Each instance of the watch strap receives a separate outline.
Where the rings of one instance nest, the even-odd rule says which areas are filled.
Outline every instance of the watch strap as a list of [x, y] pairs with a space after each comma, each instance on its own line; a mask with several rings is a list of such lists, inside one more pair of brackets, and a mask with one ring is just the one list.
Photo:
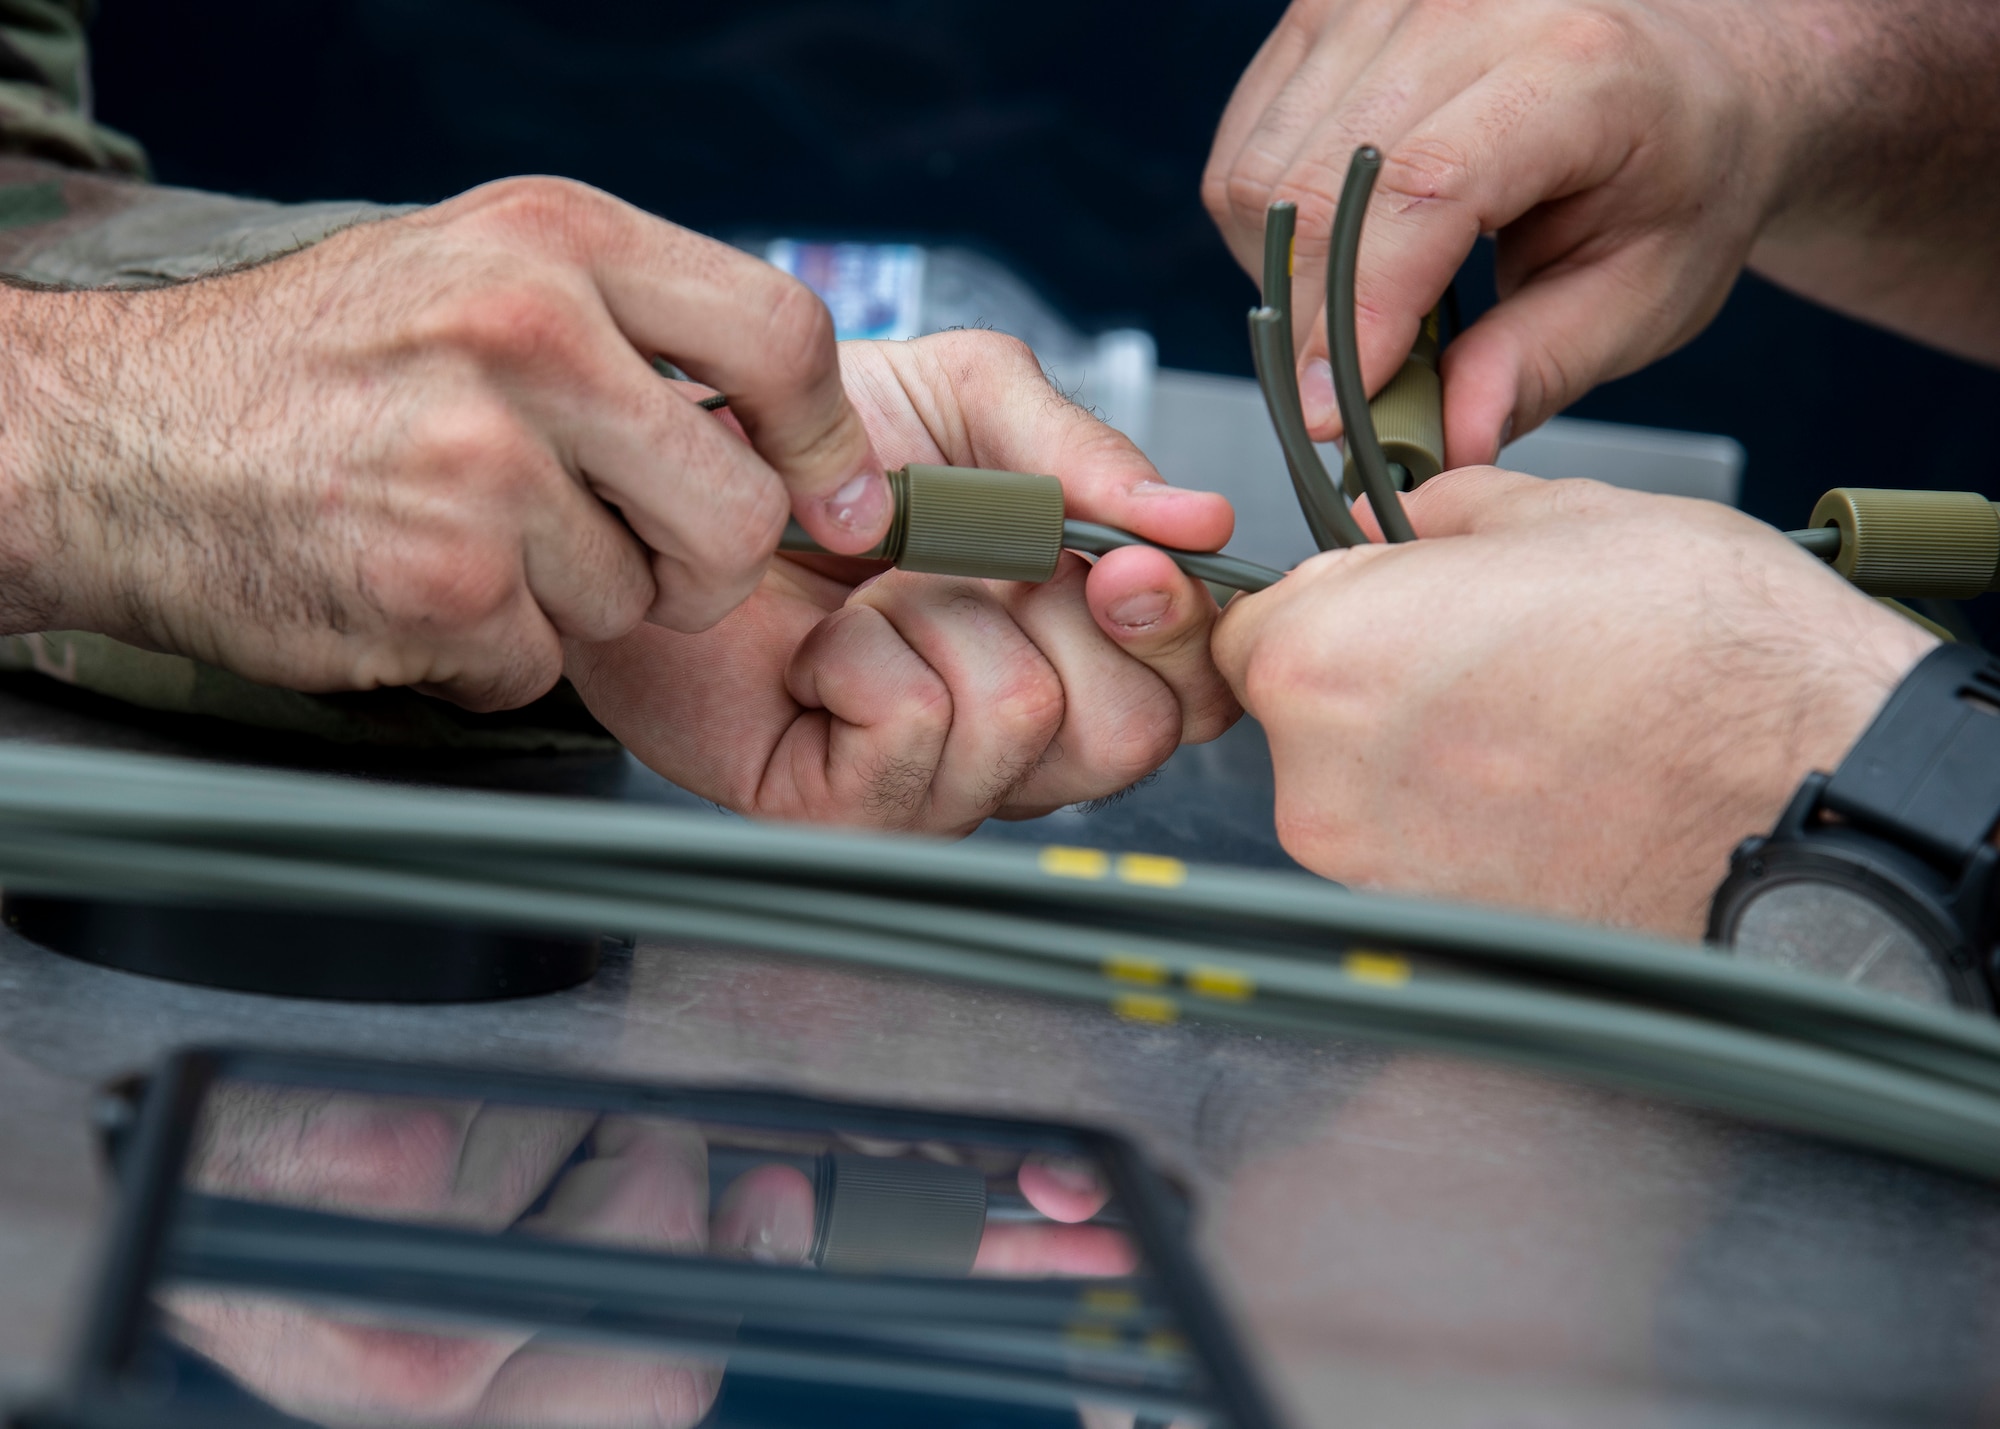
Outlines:
[[1928, 653], [1899, 685], [1828, 782], [1819, 807], [1957, 872], [1979, 850], [2000, 820], [2000, 661], [1977, 647], [1947, 643]]

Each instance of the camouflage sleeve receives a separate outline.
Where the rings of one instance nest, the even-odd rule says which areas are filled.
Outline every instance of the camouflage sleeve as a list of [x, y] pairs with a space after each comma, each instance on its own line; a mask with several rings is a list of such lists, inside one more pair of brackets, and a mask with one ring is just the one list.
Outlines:
[[85, 25], [95, 0], [0, 0], [0, 153], [35, 157], [71, 167], [144, 178], [147, 168], [145, 153], [133, 139], [94, 122], [91, 115]]

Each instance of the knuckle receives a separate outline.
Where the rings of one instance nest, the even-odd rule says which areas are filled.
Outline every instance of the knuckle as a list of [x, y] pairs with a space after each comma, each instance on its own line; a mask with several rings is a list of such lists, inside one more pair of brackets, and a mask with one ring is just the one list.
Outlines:
[[1218, 200], [1222, 212], [1247, 222], [1253, 221], [1260, 229], [1266, 212], [1271, 204], [1283, 198], [1296, 198], [1279, 175], [1275, 174], [1255, 155], [1240, 156], [1220, 182]]
[[608, 197], [592, 187], [572, 180], [546, 176], [526, 176], [498, 180], [477, 190], [479, 201], [473, 210], [484, 223], [517, 237], [564, 247], [602, 213]]
[[781, 536], [790, 513], [789, 495], [775, 478], [734, 482], [725, 499], [719, 500], [704, 514], [690, 534], [684, 557], [690, 578], [711, 587], [738, 587], [756, 579]]
[[1462, 201], [1470, 186], [1474, 163], [1463, 146], [1442, 135], [1430, 134], [1410, 137], [1385, 156], [1377, 182], [1378, 192], [1417, 203]]
[[586, 333], [582, 307], [573, 289], [550, 273], [538, 273], [525, 265], [502, 263], [475, 284], [445, 302], [418, 336], [465, 353], [483, 363], [519, 364], [531, 361], [573, 366], [580, 365]]
[[1181, 719], [1176, 702], [1162, 691], [1160, 697], [1145, 700], [1126, 712], [1110, 735], [1104, 740], [1097, 761], [1106, 774], [1120, 787], [1160, 766], [1174, 753], [1180, 743]]
[[900, 698], [899, 714], [920, 744], [928, 746], [933, 739], [940, 743], [954, 720], [954, 701], [948, 684], [936, 671], [926, 665], [909, 679]]
[[473, 486], [483, 490], [507, 489], [541, 466], [542, 449], [502, 399], [471, 397], [437, 404], [414, 418], [406, 434], [405, 457], [427, 488]]
[[487, 1368], [490, 1352], [476, 1341], [463, 1337], [335, 1323], [330, 1328], [333, 1335], [350, 1342], [348, 1360], [352, 1372], [392, 1414], [422, 1414], [462, 1399], [468, 1389], [476, 1385]]
[[1060, 678], [1039, 651], [1023, 650], [1012, 654], [993, 690], [988, 708], [993, 725], [1004, 737], [1021, 744], [1045, 745], [1061, 725], [1066, 703]]
[[1637, 30], [1629, 18], [1612, 10], [1596, 6], [1585, 6], [1564, 13], [1541, 40], [1545, 51], [1577, 68], [1596, 73], [1617, 66], [1633, 55], [1638, 42]]
[[982, 361], [1007, 365], [1039, 373], [1043, 371], [1040, 358], [1025, 340], [1012, 334], [995, 331], [967, 332], [964, 336]]
[[334, 1103], [321, 1114], [307, 1119], [300, 1134], [296, 1163], [330, 1179], [320, 1190], [326, 1199], [348, 1206], [434, 1210], [448, 1201], [459, 1154], [460, 1129], [456, 1118], [440, 1110], [417, 1108], [386, 1109], [367, 1105]]
[[522, 580], [519, 562], [513, 554], [470, 534], [440, 541], [412, 559], [394, 558], [378, 565], [376, 578], [370, 582], [387, 617], [396, 625], [434, 633], [463, 633], [482, 629], [513, 602]]
[[1603, 483], [1585, 478], [1564, 478], [1549, 481], [1543, 489], [1550, 508], [1558, 517], [1585, 518], [1608, 514], [1619, 504], [1621, 492]]
[[833, 318], [822, 300], [808, 286], [788, 276], [776, 275], [778, 280], [767, 284], [759, 297], [758, 325], [762, 335], [767, 371], [785, 387], [814, 385], [836, 373], [838, 362]]
[[489, 712], [517, 708], [531, 702], [554, 686], [561, 673], [560, 647], [552, 640], [537, 641], [510, 654], [490, 677], [468, 688], [453, 690], [455, 701], [474, 712]]
[[1303, 253], [1311, 245], [1313, 251], [1323, 251], [1338, 204], [1337, 197], [1345, 170], [1346, 154], [1336, 164], [1317, 154], [1308, 154], [1299, 158], [1272, 190], [1271, 200], [1292, 202], [1298, 210], [1297, 227], [1299, 245]]

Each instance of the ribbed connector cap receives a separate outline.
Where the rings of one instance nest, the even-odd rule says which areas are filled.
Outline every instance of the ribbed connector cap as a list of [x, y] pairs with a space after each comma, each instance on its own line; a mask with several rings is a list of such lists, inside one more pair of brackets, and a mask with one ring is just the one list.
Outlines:
[[1064, 501], [1061, 483], [1054, 477], [1015, 472], [914, 464], [888, 473], [897, 511], [885, 540], [868, 555], [890, 561], [903, 570], [983, 578], [1040, 582], [1052, 577], [1061, 553]]
[[1877, 595], [1964, 599], [2000, 587], [2000, 520], [1993, 503], [1976, 493], [1839, 488], [1827, 492], [1815, 506], [1810, 521], [1811, 527], [1838, 526], [1843, 541], [1833, 567], [1864, 592]]
[[[1435, 308], [1426, 318], [1411, 353], [1396, 377], [1368, 405], [1386, 460], [1401, 464], [1409, 473], [1408, 490], [1443, 471], [1444, 445], [1440, 379], [1437, 372], [1439, 315]], [[1351, 498], [1361, 495], [1360, 476], [1350, 455], [1345, 464], [1342, 483]]]
[[816, 1232], [812, 1260], [824, 1269], [846, 1272], [962, 1276], [971, 1271], [984, 1230], [986, 1213], [986, 1182], [979, 1170], [929, 1161], [835, 1153], [821, 1156], [816, 1179]]

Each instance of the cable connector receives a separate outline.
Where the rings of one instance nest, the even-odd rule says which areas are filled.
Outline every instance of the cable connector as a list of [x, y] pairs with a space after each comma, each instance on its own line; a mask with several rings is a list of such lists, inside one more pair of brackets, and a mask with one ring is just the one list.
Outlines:
[[1856, 488], [1836, 488], [1822, 496], [1812, 512], [1809, 531], [1789, 533], [1795, 541], [1818, 554], [1860, 589], [1872, 595], [1964, 599], [2000, 588], [2000, 508], [1978, 493]]
[[[895, 508], [885, 539], [859, 558], [885, 561], [909, 571], [987, 579], [1043, 582], [1053, 576], [1064, 548], [1098, 555], [1123, 546], [1147, 546], [1162, 551], [1190, 576], [1239, 590], [1260, 591], [1281, 578], [1282, 572], [1230, 556], [1164, 547], [1112, 527], [1066, 519], [1061, 481], [1052, 476], [1006, 471], [913, 464], [887, 473]], [[795, 553], [825, 553], [795, 520], [788, 525], [778, 549]]]

